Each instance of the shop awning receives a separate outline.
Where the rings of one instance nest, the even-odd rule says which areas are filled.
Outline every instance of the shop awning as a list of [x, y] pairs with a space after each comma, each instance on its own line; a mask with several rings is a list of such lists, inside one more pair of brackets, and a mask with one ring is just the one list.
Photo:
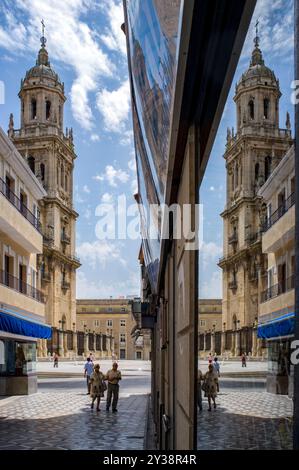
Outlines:
[[267, 322], [259, 324], [257, 334], [258, 338], [267, 339], [279, 337], [288, 336], [294, 334], [295, 320], [294, 313], [289, 313], [284, 315]]
[[35, 322], [12, 315], [5, 313], [0, 310], [0, 330], [7, 332], [30, 337], [43, 339], [47, 339], [51, 338], [52, 330], [50, 326], [48, 325]]

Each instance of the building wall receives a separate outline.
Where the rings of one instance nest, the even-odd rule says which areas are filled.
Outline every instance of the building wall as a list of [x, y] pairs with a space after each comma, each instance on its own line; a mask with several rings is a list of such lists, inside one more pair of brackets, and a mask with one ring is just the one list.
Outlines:
[[148, 344], [147, 338], [137, 341], [131, 334], [136, 324], [135, 320], [132, 314], [131, 304], [129, 300], [115, 299], [87, 300], [79, 299], [76, 306], [77, 312], [77, 329], [82, 331], [89, 330], [92, 332], [112, 335], [114, 339], [114, 352], [117, 359], [122, 358], [132, 360], [140, 356], [140, 359], [149, 360], [150, 352], [150, 344]]
[[198, 304], [198, 330], [199, 334], [203, 333], [210, 330], [221, 331], [222, 329], [222, 299], [199, 299]]

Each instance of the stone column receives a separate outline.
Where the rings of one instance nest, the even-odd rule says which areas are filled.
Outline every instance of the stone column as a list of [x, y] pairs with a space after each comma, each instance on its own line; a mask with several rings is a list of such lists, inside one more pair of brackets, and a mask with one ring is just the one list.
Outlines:
[[203, 351], [205, 354], [206, 350], [206, 332], [204, 332], [204, 342]]
[[223, 329], [221, 337], [221, 355], [223, 355], [225, 351], [226, 341], [226, 333]]
[[237, 332], [238, 331], [234, 330], [232, 336], [231, 352], [234, 357], [235, 353], [235, 349], [236, 341], [236, 336]]
[[100, 352], [99, 350], [100, 357], [101, 357], [105, 356], [103, 354], [103, 336], [100, 332], [99, 339], [99, 344]]
[[78, 344], [77, 333], [75, 330], [73, 333], [73, 348], [74, 356], [77, 357], [78, 353]]
[[115, 353], [114, 348], [114, 338], [112, 335], [111, 340], [111, 354], [114, 354]]
[[58, 353], [60, 357], [64, 357], [64, 332], [62, 330], [58, 330]]
[[63, 332], [63, 337], [64, 353], [65, 358], [67, 355], [68, 350], [67, 341], [67, 332]]
[[257, 356], [257, 330], [258, 329], [254, 328], [252, 330], [252, 356], [255, 357]]
[[211, 332], [211, 352], [213, 356], [215, 353], [215, 333], [213, 332]]
[[262, 340], [261, 338], [257, 338], [257, 355], [258, 357], [262, 357]]
[[43, 353], [43, 357], [47, 357], [47, 339], [43, 339], [42, 341], [43, 345], [42, 343]]
[[93, 348], [94, 354], [96, 351], [96, 335], [97, 334], [93, 333]]
[[111, 341], [111, 337], [110, 335], [106, 335], [106, 342], [107, 356], [110, 357], [111, 355], [111, 344], [110, 339]]
[[240, 330], [237, 330], [235, 333], [235, 351], [234, 353], [236, 357], [240, 355]]
[[89, 354], [88, 355], [89, 351], [89, 347], [88, 342], [89, 344], [88, 337], [88, 333], [85, 333], [84, 336], [84, 354], [86, 358]]

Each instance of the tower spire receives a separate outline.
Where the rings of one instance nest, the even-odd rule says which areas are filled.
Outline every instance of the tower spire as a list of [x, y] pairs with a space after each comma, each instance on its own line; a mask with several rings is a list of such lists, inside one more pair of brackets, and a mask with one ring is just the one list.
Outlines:
[[250, 66], [260, 65], [264, 65], [264, 61], [263, 59], [262, 52], [259, 47], [260, 42], [260, 38], [258, 34], [259, 33], [258, 29], [259, 23], [259, 18], [256, 22], [255, 26], [255, 30], [256, 34], [254, 40], [254, 49], [252, 53], [252, 57], [251, 61]]
[[41, 20], [42, 30], [42, 35], [40, 39], [41, 43], [41, 48], [39, 51], [37, 62], [37, 65], [42, 65], [49, 66], [48, 53], [45, 46], [47, 41], [45, 35], [45, 24], [43, 19]]
[[41, 20], [42, 28], [42, 35], [40, 39], [42, 48], [45, 48], [46, 42], [47, 41], [45, 37], [45, 24], [43, 19]]

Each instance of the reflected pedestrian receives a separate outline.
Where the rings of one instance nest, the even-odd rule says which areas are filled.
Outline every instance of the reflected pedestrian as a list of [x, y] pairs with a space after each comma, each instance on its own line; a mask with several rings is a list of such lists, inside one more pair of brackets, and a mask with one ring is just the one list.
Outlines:
[[54, 369], [55, 367], [58, 368], [58, 361], [59, 357], [57, 352], [55, 352], [54, 355], [53, 359], [54, 361]]
[[95, 364], [93, 373], [91, 374], [90, 379], [90, 386], [92, 401], [91, 405], [91, 409], [93, 409], [95, 400], [97, 399], [97, 406], [96, 411], [100, 411], [100, 401], [102, 396], [104, 396], [104, 375], [100, 370], [100, 366], [99, 364]]
[[215, 400], [217, 396], [218, 382], [218, 377], [213, 366], [213, 364], [209, 364], [207, 373], [205, 374], [203, 388], [205, 392], [205, 397], [207, 397], [209, 406], [208, 411], [211, 411], [211, 401], [212, 399], [214, 405], [214, 409], [216, 409], [216, 402]]
[[246, 367], [247, 365], [247, 359], [245, 353], [242, 353], [241, 359], [242, 365], [242, 367]]
[[117, 406], [119, 394], [119, 382], [121, 379], [121, 373], [118, 369], [118, 363], [114, 362], [111, 370], [108, 371], [104, 379], [108, 381], [108, 389], [107, 398], [106, 411], [109, 411], [111, 403], [112, 397], [113, 394], [112, 409], [113, 412], [117, 412]]
[[90, 379], [93, 372], [94, 368], [92, 361], [91, 362], [90, 357], [87, 357], [86, 364], [85, 362], [84, 369], [84, 377], [86, 377], [87, 390], [87, 394], [90, 394]]
[[202, 411], [202, 382], [204, 378], [201, 370], [198, 370], [197, 383], [197, 404], [200, 411]]

